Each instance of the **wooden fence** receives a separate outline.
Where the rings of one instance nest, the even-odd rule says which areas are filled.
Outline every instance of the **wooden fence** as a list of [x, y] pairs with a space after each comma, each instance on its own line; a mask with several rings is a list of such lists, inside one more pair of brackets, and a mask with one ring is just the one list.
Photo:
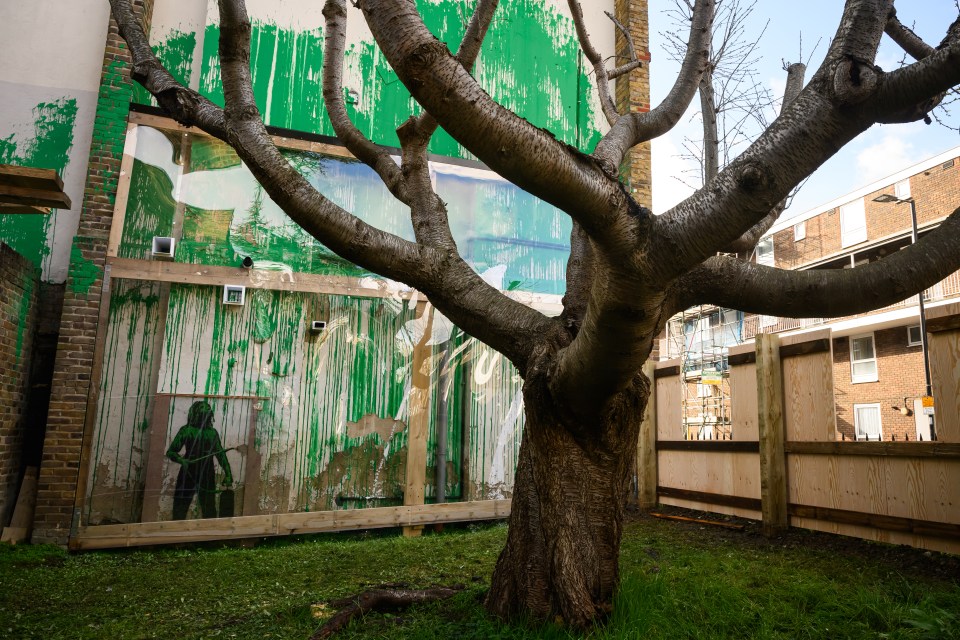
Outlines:
[[953, 304], [931, 310], [928, 324], [938, 438], [937, 442], [839, 442], [835, 416], [832, 343], [829, 329], [788, 337], [759, 334], [755, 343], [731, 348], [729, 359], [733, 430], [731, 440], [711, 441], [682, 440], [681, 414], [682, 374], [678, 359], [648, 365], [654, 376], [656, 393], [643, 425], [638, 452], [642, 472], [638, 479], [640, 506], [647, 507], [660, 503], [762, 520], [765, 533], [774, 534], [792, 526], [960, 554], [960, 305]]

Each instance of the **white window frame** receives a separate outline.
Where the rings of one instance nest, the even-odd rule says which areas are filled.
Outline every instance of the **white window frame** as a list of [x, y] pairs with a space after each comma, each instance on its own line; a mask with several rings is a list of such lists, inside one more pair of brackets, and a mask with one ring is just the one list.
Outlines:
[[[774, 266], [775, 262], [774, 243], [773, 236], [768, 236], [763, 238], [758, 242], [756, 250], [756, 263], [769, 266]], [[769, 244], [769, 254], [764, 254], [762, 258], [760, 249], [761, 245]]]
[[911, 190], [910, 179], [908, 178], [894, 184], [895, 195], [898, 200], [907, 200], [911, 198]]
[[867, 230], [865, 206], [863, 198], [859, 199], [840, 206], [841, 247], [843, 248], [857, 244], [867, 240]]
[[911, 336], [912, 330], [916, 329], [918, 333], [921, 331], [921, 325], [917, 324], [918, 325], [911, 325], [907, 327], [907, 346], [909, 347], [922, 346], [922, 334], [918, 339], [914, 341]]
[[854, 404], [853, 407], [855, 434], [856, 440], [867, 440], [867, 438], [861, 438], [861, 427], [859, 423], [859, 414], [858, 409], [875, 409], [877, 419], [879, 434], [879, 441], [883, 440], [881, 405], [878, 403], [865, 403], [861, 404]]
[[793, 226], [794, 238], [794, 242], [800, 241], [805, 239], [806, 235], [805, 221], [801, 221]]
[[[870, 333], [850, 336], [849, 341], [851, 380], [852, 384], [878, 382], [879, 376], [875, 337], [874, 333]], [[865, 338], [869, 338], [872, 345], [873, 358], [854, 360], [854, 341]], [[874, 373], [866, 375], [862, 374], [858, 375], [854, 373], [854, 365], [872, 361], [874, 364]]]

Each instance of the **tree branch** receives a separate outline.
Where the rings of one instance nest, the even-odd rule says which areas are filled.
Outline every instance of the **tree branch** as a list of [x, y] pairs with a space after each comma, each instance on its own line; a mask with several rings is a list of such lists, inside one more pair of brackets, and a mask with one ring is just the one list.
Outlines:
[[[775, 224], [786, 207], [789, 195], [783, 199], [771, 209], [770, 213], [752, 227], [727, 247], [726, 252], [735, 253], [748, 253], [753, 251], [761, 237]], [[787, 66], [787, 80], [781, 110], [781, 114], [796, 99], [803, 87], [806, 66], [801, 63], [795, 63]]]
[[[760, 222], [798, 184], [851, 139], [898, 109], [917, 102], [917, 95], [933, 96], [960, 81], [960, 51], [952, 45], [913, 65], [890, 74], [891, 78], [910, 75], [912, 84], [908, 97], [892, 95], [887, 85], [906, 84], [885, 82], [881, 71], [872, 64], [885, 23], [891, 0], [848, 0], [838, 32], [823, 63], [810, 83], [797, 98], [748, 149], [702, 189], [656, 220], [654, 234], [659, 240], [649, 256], [656, 266], [655, 277], [667, 283], [708, 258]], [[883, 101], [877, 94], [879, 90], [886, 94]]]
[[907, 53], [917, 60], [922, 59], [933, 53], [934, 48], [926, 43], [909, 28], [903, 25], [897, 17], [896, 9], [893, 9], [888, 18], [885, 28], [885, 33]]
[[196, 92], [180, 84], [157, 59], [150, 45], [141, 23], [135, 14], [128, 0], [110, 0], [111, 10], [121, 35], [127, 43], [132, 60], [131, 77], [142, 85], [156, 98], [159, 105], [177, 121], [187, 126], [195, 126], [218, 138], [225, 140], [227, 136], [223, 110], [218, 106]]
[[677, 287], [677, 305], [681, 308], [702, 303], [737, 309], [743, 311], [783, 317], [835, 317], [862, 313], [898, 302], [939, 282], [960, 268], [960, 207], [935, 229], [919, 239], [917, 243], [869, 264], [850, 269], [808, 270], [792, 271], [759, 265], [724, 256], [714, 256], [679, 280]]
[[386, 151], [365, 137], [356, 127], [351, 120], [344, 103], [342, 76], [347, 23], [346, 0], [326, 0], [323, 10], [325, 21], [325, 27], [322, 89], [325, 106], [337, 137], [351, 153], [373, 169], [379, 176], [390, 192], [398, 199], [408, 204], [402, 181], [402, 175], [398, 166]]
[[596, 78], [597, 88], [602, 110], [609, 124], [614, 125], [620, 116], [610, 90], [609, 77], [602, 58], [593, 46], [586, 28], [582, 7], [578, 0], [568, 0], [568, 4], [582, 51], [593, 67]]
[[712, 34], [712, 26], [715, 8], [715, 0], [698, 0], [694, 8], [686, 54], [679, 74], [672, 89], [660, 105], [647, 113], [629, 113], [620, 118], [598, 144], [593, 155], [611, 175], [616, 175], [619, 166], [630, 149], [636, 145], [662, 135], [671, 129], [680, 119], [695, 95], [702, 75], [707, 67]]
[[628, 53], [628, 61], [607, 73], [609, 80], [614, 80], [621, 76], [631, 72], [636, 69], [642, 67], [642, 61], [639, 59], [631, 32], [614, 15], [607, 11], [604, 12], [622, 34], [627, 45]]
[[401, 80], [418, 102], [457, 140], [495, 171], [526, 191], [568, 213], [596, 240], [610, 244], [622, 243], [625, 237], [635, 237], [637, 218], [629, 214], [631, 200], [616, 179], [606, 174], [592, 158], [561, 142], [548, 132], [537, 128], [491, 99], [447, 48], [430, 33], [413, 3], [402, 0], [360, 0], [359, 4], [379, 46]]
[[273, 200], [299, 225], [339, 255], [362, 267], [420, 288], [425, 282], [426, 267], [438, 259], [428, 251], [411, 242], [373, 227], [339, 207], [317, 192], [308, 181], [295, 170], [278, 151], [261, 120], [252, 89], [249, 42], [251, 27], [242, 0], [219, 0], [221, 32], [219, 48], [225, 103], [225, 112], [229, 142]]

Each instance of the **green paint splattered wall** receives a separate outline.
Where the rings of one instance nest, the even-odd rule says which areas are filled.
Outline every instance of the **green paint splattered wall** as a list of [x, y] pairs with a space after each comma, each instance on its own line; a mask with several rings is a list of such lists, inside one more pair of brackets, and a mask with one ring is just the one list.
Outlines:
[[0, 239], [41, 269], [43, 281], [58, 283], [65, 282], [71, 258], [71, 249], [78, 224], [93, 127], [108, 18], [108, 5], [104, 3], [65, 3], [58, 0], [37, 0], [27, 3], [4, 3], [0, 43], [0, 163], [54, 169], [60, 173], [74, 205], [71, 210], [56, 210], [49, 216], [27, 215], [0, 215]]
[[[179, 464], [164, 457], [166, 447], [187, 420], [188, 409], [198, 396], [207, 397], [214, 410], [213, 423], [226, 454], [243, 514], [383, 506], [402, 502], [412, 353], [427, 325], [404, 297], [365, 298], [248, 288], [243, 306], [224, 305], [221, 287], [119, 281], [112, 294], [85, 520], [91, 524], [137, 521], [144, 517], [171, 518]], [[219, 141], [141, 126], [135, 130], [135, 155], [119, 257], [149, 261], [154, 235], [176, 238], [176, 262], [237, 267], [246, 255], [254, 259], [254, 270], [279, 270], [294, 280], [303, 274], [359, 276], [395, 292], [401, 289], [339, 259], [292, 222], [265, 194], [233, 152]], [[459, 332], [437, 313], [432, 324], [430, 368], [433, 385], [428, 451], [427, 497], [433, 496], [439, 402], [447, 402], [447, 496], [451, 499], [509, 498], [523, 421], [519, 375], [501, 355]], [[556, 296], [562, 294], [570, 228], [568, 217], [468, 160], [470, 156], [442, 132], [434, 141], [432, 170], [439, 194], [449, 203], [451, 226], [464, 257], [494, 286]], [[478, 79], [499, 100], [573, 145], [590, 146], [600, 134], [593, 88], [581, 65], [572, 24], [559, 1], [522, 0], [502, 6], [477, 69]], [[268, 124], [331, 135], [320, 101], [319, 73], [323, 38], [318, 3], [249, 1], [254, 26], [253, 61], [255, 92]], [[415, 107], [351, 12], [346, 89], [358, 125], [380, 143], [396, 145], [394, 129]], [[329, 198], [382, 229], [412, 239], [409, 216], [366, 166], [332, 155], [285, 151], [287, 158]], [[217, 67], [215, 10], [174, 12], [170, 0], [158, 0], [154, 23], [154, 47], [176, 75], [216, 100], [221, 97]], [[442, 39], [458, 39], [471, 2], [424, 0], [418, 3], [431, 29]], [[328, 322], [320, 335], [308, 331], [309, 320]], [[591, 21], [613, 2], [591, 8]], [[189, 517], [201, 516], [196, 501]], [[443, 155], [469, 162], [444, 161]]]

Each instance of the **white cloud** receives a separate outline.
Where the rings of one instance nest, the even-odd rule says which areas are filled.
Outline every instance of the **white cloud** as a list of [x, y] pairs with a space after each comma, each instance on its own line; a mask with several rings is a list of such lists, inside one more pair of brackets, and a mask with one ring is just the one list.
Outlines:
[[923, 159], [924, 155], [911, 140], [911, 135], [916, 125], [911, 125], [883, 131], [877, 141], [862, 149], [856, 156], [857, 176], [854, 184], [866, 184], [893, 174]]
[[652, 173], [653, 207], [654, 213], [659, 214], [669, 209], [693, 193], [693, 189], [679, 180], [687, 180], [686, 171], [691, 168], [689, 163], [680, 158], [681, 151], [669, 134], [652, 140]]

